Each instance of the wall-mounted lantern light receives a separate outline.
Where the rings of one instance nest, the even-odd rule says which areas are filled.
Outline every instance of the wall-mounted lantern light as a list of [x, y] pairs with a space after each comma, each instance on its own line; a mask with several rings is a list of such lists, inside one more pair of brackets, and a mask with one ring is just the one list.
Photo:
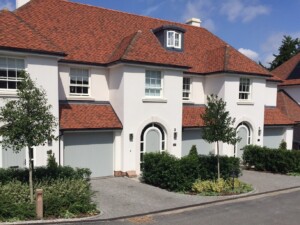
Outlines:
[[175, 127], [174, 130], [174, 140], [177, 140], [177, 132]]
[[261, 136], [261, 128], [259, 126], [258, 132], [258, 136]]
[[129, 136], [130, 143], [131, 142], [133, 141], [133, 133], [130, 133]]

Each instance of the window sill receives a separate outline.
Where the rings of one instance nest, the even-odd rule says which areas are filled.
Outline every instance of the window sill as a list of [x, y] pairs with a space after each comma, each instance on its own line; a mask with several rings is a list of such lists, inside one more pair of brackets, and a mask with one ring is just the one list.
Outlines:
[[0, 97], [17, 97], [17, 90], [8, 91], [6, 90], [0, 90]]
[[82, 100], [91, 101], [95, 101], [95, 99], [91, 97], [87, 96], [69, 96], [68, 95], [67, 100]]
[[143, 98], [142, 101], [146, 103], [167, 103], [167, 99], [159, 98]]
[[254, 105], [254, 102], [250, 101], [241, 101], [237, 102], [237, 105]]
[[183, 103], [186, 104], [195, 104], [195, 102], [191, 100], [183, 100]]

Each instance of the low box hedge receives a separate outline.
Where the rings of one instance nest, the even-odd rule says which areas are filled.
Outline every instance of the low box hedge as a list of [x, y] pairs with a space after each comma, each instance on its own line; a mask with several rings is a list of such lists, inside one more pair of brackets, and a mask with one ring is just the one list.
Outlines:
[[[167, 153], [147, 153], [144, 157], [144, 164], [142, 172], [142, 175], [144, 182], [158, 187], [172, 191], [190, 191], [193, 183], [198, 179], [206, 180], [210, 179], [211, 180], [217, 179], [217, 157], [212, 155], [207, 156], [199, 155], [192, 152], [187, 156], [183, 157], [180, 159]], [[232, 176], [233, 171], [235, 175], [240, 175], [240, 163], [238, 158], [224, 156], [220, 156], [221, 177], [226, 179]]]
[[258, 171], [266, 171], [276, 173], [280, 173], [284, 174], [291, 173], [300, 173], [300, 151], [293, 150], [275, 149], [271, 149], [266, 147], [262, 147], [253, 145], [245, 146], [243, 157], [243, 162], [248, 168], [252, 168]]

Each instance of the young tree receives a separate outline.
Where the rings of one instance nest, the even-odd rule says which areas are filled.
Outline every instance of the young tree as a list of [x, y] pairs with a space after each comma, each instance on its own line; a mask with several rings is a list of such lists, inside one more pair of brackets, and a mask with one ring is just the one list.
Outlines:
[[300, 52], [300, 39], [298, 38], [293, 39], [291, 36], [286, 36], [284, 35], [281, 46], [278, 48], [279, 53], [278, 55], [274, 54], [272, 55], [276, 58], [270, 63], [270, 67], [269, 70], [274, 70], [274, 69], [282, 64], [298, 53]]
[[221, 98], [219, 99], [217, 95], [211, 95], [207, 97], [207, 107], [205, 111], [201, 116], [204, 122], [204, 128], [203, 139], [210, 143], [217, 142], [217, 159], [218, 179], [220, 179], [220, 173], [219, 150], [219, 142], [231, 144], [236, 144], [240, 140], [236, 134], [236, 129], [232, 126], [234, 123], [236, 121], [229, 116], [229, 112], [225, 110], [226, 104]]
[[37, 87], [28, 74], [23, 71], [20, 76], [22, 79], [18, 84], [17, 95], [18, 99], [7, 102], [5, 106], [0, 108], [0, 121], [4, 124], [0, 129], [0, 134], [3, 138], [2, 145], [5, 150], [12, 149], [17, 153], [24, 147], [28, 147], [29, 157], [29, 181], [31, 202], [33, 202], [33, 185], [32, 176], [33, 166], [32, 157], [33, 147], [36, 146], [42, 145], [49, 139], [55, 139], [53, 134], [57, 124], [56, 119], [50, 111], [52, 105], [48, 105], [45, 91], [42, 89]]

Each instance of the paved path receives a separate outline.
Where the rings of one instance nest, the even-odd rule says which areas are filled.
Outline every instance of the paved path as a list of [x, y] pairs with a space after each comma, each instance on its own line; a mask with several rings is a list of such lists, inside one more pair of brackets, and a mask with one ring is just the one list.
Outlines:
[[[212, 197], [194, 196], [169, 192], [149, 185], [143, 184], [134, 179], [124, 178], [104, 178], [92, 180], [92, 188], [97, 191], [95, 198], [99, 208], [102, 212], [98, 219], [105, 219], [139, 214], [168, 209], [185, 206], [213, 201], [221, 199], [232, 198], [232, 196], [222, 197]], [[243, 175], [240, 179], [253, 185], [256, 193], [258, 193], [291, 187], [300, 186], [300, 177], [296, 177], [280, 175], [276, 175], [268, 173], [263, 173], [251, 171], [243, 171]]]

